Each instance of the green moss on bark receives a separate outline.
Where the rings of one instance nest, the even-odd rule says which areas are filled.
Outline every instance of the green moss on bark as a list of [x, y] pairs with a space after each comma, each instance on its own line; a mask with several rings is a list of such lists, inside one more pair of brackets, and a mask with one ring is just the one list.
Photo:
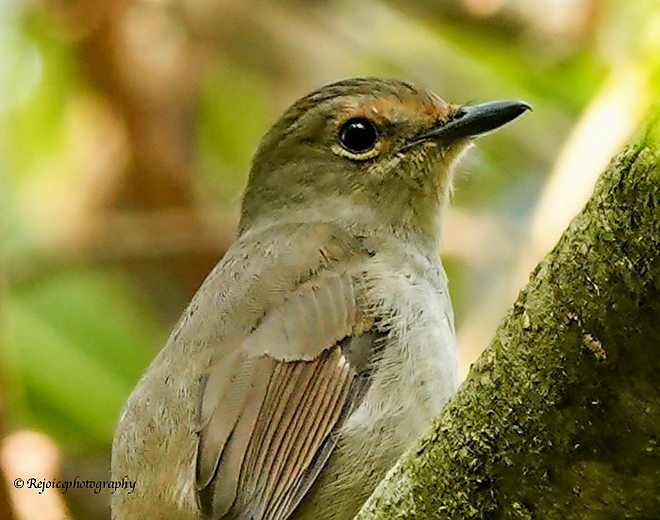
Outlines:
[[531, 275], [529, 283], [499, 327], [491, 345], [472, 368], [469, 377], [435, 423], [432, 432], [419, 441], [394, 468], [360, 512], [357, 519], [438, 518], [593, 519], [660, 518], [660, 449], [657, 444], [660, 431], [660, 312], [658, 256], [660, 237], [658, 198], [660, 179], [657, 143], [651, 131], [643, 141], [620, 154], [601, 177], [593, 195], [556, 246]]

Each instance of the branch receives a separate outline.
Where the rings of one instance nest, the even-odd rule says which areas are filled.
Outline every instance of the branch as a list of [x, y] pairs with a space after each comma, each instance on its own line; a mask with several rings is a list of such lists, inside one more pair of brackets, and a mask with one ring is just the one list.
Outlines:
[[526, 287], [497, 330], [495, 339], [474, 366], [464, 384], [435, 422], [432, 430], [399, 461], [358, 514], [357, 519], [435, 518], [479, 519], [484, 518], [658, 518], [660, 507], [660, 449], [657, 444], [660, 427], [660, 397], [657, 384], [660, 377], [660, 281], [658, 261], [660, 234], [658, 142], [650, 132], [642, 142], [623, 151], [603, 174], [584, 210], [575, 218], [553, 251], [537, 266]]

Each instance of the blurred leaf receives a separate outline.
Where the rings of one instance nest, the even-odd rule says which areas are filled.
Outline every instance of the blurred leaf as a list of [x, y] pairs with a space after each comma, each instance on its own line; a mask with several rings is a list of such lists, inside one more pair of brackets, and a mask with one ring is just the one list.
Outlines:
[[214, 191], [214, 202], [230, 200], [241, 189], [248, 172], [251, 158], [261, 137], [268, 126], [267, 95], [263, 79], [254, 76], [245, 71], [218, 68], [206, 77], [200, 96], [197, 151], [198, 168], [204, 180]]
[[55, 275], [41, 283], [10, 292], [6, 310], [11, 326], [6, 360], [12, 381], [17, 385], [20, 413], [23, 419], [67, 442], [74, 440], [97, 443], [109, 442], [120, 409], [139, 376], [163, 340], [162, 330], [122, 277], [103, 271], [84, 270]]
[[15, 59], [8, 64], [14, 70], [7, 70], [7, 74], [16, 82], [20, 82], [26, 67], [24, 60], [34, 61], [38, 70], [37, 83], [30, 89], [26, 98], [9, 109], [4, 119], [7, 141], [6, 157], [0, 157], [0, 170], [7, 170], [10, 176], [17, 177], [27, 174], [36, 162], [45, 160], [49, 154], [57, 151], [64, 139], [63, 116], [70, 93], [81, 85], [74, 54], [70, 46], [63, 41], [54, 40], [31, 29], [31, 17], [26, 17], [22, 30], [16, 33]]

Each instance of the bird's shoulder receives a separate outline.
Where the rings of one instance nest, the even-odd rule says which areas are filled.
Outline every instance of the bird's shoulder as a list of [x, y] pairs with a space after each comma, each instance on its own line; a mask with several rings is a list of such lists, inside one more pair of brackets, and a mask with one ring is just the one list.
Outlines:
[[363, 267], [370, 256], [359, 238], [334, 223], [297, 223], [271, 226], [245, 233], [231, 246], [222, 259], [206, 278], [186, 309], [170, 337], [170, 345], [184, 345], [193, 340], [198, 345], [208, 343], [217, 344], [217, 339], [227, 337], [243, 337], [253, 332], [258, 323], [272, 310], [281, 306], [297, 289], [306, 284], [311, 285], [345, 273], [352, 279], [359, 281]]

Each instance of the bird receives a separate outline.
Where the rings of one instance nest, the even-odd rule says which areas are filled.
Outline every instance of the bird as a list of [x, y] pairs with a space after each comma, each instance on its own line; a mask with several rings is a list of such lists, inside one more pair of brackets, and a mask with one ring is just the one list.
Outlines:
[[166, 343], [133, 390], [121, 414], [113, 442], [111, 468], [113, 478], [136, 480], [135, 491], [112, 494], [112, 519], [342, 520], [353, 517], [400, 455], [429, 426], [459, 385], [453, 311], [440, 255], [442, 224], [451, 193], [456, 163], [477, 136], [495, 130], [531, 108], [526, 102], [513, 100], [464, 105], [448, 103], [433, 92], [398, 79], [365, 77], [341, 80], [318, 89], [295, 102], [263, 137], [254, 155], [242, 201], [237, 238], [192, 299]]

